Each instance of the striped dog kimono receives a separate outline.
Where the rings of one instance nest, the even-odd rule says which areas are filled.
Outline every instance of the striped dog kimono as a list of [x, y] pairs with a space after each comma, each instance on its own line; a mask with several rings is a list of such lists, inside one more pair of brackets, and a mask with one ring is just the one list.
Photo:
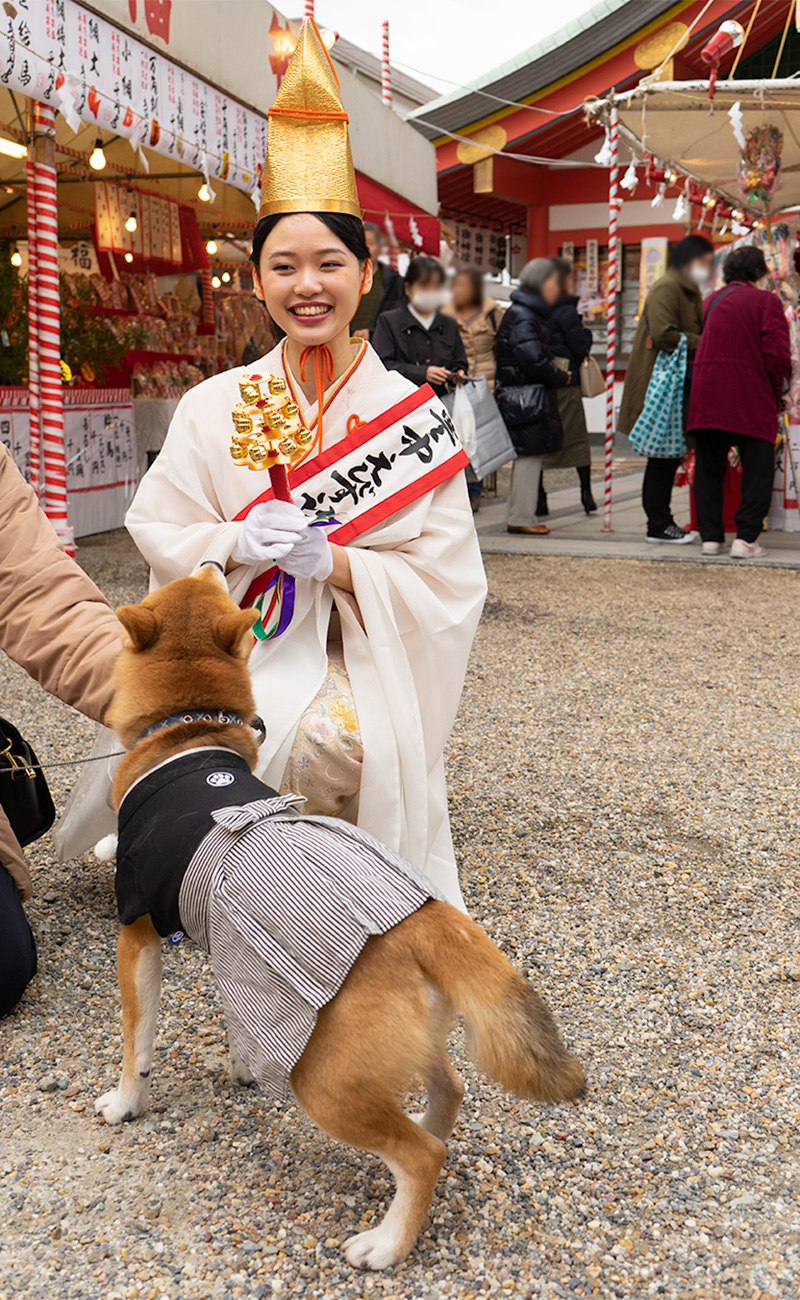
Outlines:
[[181, 929], [210, 954], [229, 1032], [239, 1057], [257, 1084], [281, 1101], [290, 1096], [290, 1074], [313, 1033], [319, 1010], [337, 994], [370, 935], [384, 934], [432, 898], [442, 898], [430, 880], [373, 836], [339, 819], [299, 814], [296, 796], [279, 796], [254, 777], [243, 758], [227, 749], [201, 749], [179, 754], [132, 785], [120, 805], [116, 888], [121, 922], [127, 924], [148, 913], [162, 936]]

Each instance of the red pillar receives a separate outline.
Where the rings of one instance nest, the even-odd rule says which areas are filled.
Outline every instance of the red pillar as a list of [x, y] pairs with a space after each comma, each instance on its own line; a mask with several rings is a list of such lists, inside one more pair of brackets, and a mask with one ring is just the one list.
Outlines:
[[527, 212], [527, 252], [528, 260], [538, 257], [549, 257], [549, 207], [544, 204], [528, 205]]

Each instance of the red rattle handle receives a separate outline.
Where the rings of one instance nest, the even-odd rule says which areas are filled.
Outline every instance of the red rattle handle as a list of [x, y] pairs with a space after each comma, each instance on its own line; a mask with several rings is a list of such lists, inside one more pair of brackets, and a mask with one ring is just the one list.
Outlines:
[[275, 499], [291, 503], [291, 494], [289, 486], [287, 469], [284, 464], [277, 464], [269, 468], [269, 474], [272, 488]]

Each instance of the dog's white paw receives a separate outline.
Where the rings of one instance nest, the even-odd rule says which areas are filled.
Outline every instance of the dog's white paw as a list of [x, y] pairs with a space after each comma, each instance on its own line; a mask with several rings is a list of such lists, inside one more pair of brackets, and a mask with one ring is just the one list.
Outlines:
[[345, 1257], [351, 1266], [362, 1269], [379, 1270], [389, 1268], [401, 1261], [407, 1252], [401, 1249], [394, 1235], [383, 1225], [356, 1235], [348, 1240], [344, 1246]]
[[121, 1089], [117, 1088], [109, 1091], [95, 1101], [95, 1111], [106, 1123], [112, 1125], [131, 1120], [141, 1115], [145, 1107], [147, 1097], [146, 1093], [132, 1092], [124, 1093]]
[[94, 847], [93, 852], [96, 858], [102, 862], [109, 862], [115, 860], [117, 852], [118, 838], [116, 833], [112, 833], [100, 839]]
[[229, 1062], [229, 1077], [232, 1083], [237, 1086], [250, 1086], [256, 1083], [249, 1069], [239, 1057], [231, 1054]]
[[241, 1086], [248, 1086], [254, 1084], [255, 1080], [249, 1068], [241, 1057], [233, 1037], [229, 1032], [229, 1078], [234, 1085]]

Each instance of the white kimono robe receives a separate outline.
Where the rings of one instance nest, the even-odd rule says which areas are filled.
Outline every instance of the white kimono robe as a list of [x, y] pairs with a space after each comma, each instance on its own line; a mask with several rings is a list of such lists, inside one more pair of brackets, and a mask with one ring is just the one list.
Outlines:
[[[326, 674], [328, 624], [334, 602], [340, 613], [345, 659], [365, 747], [357, 823], [427, 873], [450, 900], [463, 907], [449, 828], [443, 754], [460, 699], [469, 653], [485, 596], [486, 582], [462, 470], [442, 484], [348, 543], [354, 592], [364, 627], [360, 626], [347, 596], [321, 581], [297, 579], [293, 620], [280, 637], [256, 643], [250, 661], [257, 707], [268, 728], [255, 774], [278, 790], [301, 716], [320, 688]], [[266, 569], [232, 565], [230, 558], [242, 525], [233, 518], [266, 489], [268, 477], [237, 466], [230, 457], [231, 412], [239, 397], [240, 368], [212, 377], [183, 396], [160, 454], [140, 485], [125, 523], [151, 569], [153, 587], [191, 573], [203, 560], [217, 560], [226, 568], [231, 595], [240, 602], [256, 576]], [[324, 451], [346, 435], [348, 416], [370, 421], [415, 390], [408, 380], [386, 369], [368, 345], [323, 413]], [[281, 344], [248, 371], [285, 375]], [[316, 403], [302, 412], [309, 424], [316, 414]]]

